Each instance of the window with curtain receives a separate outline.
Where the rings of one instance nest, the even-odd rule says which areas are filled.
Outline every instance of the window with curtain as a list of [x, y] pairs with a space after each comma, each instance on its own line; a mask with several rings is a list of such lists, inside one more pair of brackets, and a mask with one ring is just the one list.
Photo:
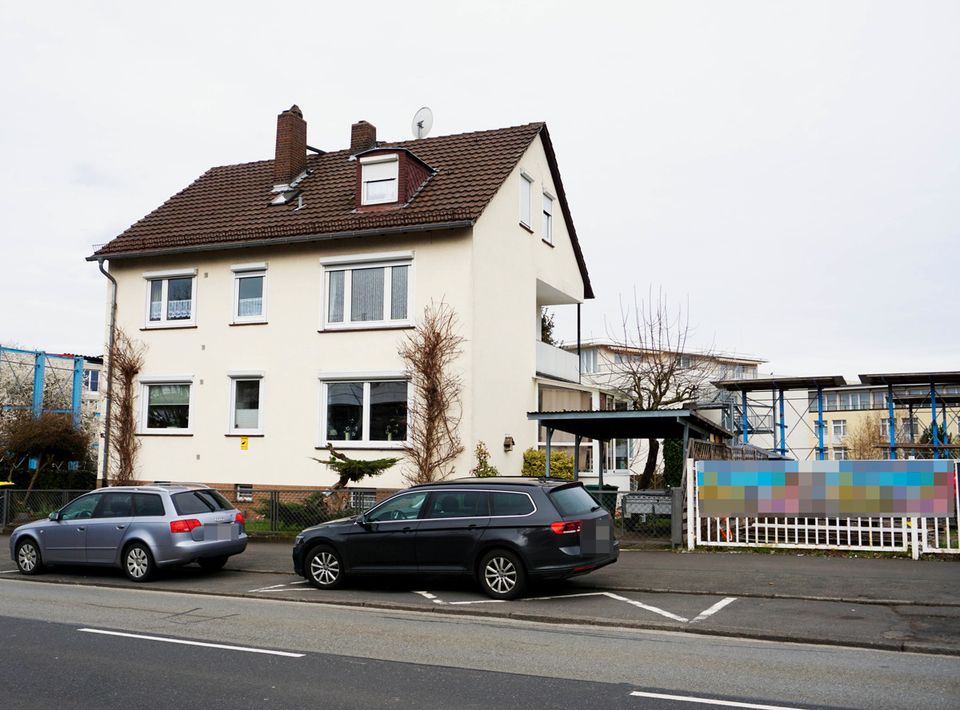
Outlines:
[[266, 316], [265, 289], [266, 274], [262, 271], [235, 273], [235, 289], [234, 320], [239, 323], [248, 322], [263, 322]]
[[144, 429], [148, 431], [155, 430], [185, 430], [189, 428], [190, 420], [190, 383], [158, 383], [146, 385]]
[[152, 327], [161, 327], [165, 325], [190, 325], [194, 319], [195, 281], [194, 275], [165, 278], [152, 278], [147, 280], [148, 296], [147, 326]]
[[397, 262], [327, 267], [325, 281], [325, 328], [338, 328], [406, 325], [410, 323], [411, 308], [411, 277], [412, 263], [408, 260]]
[[260, 402], [261, 382], [259, 378], [246, 379], [234, 378], [232, 382], [231, 433], [259, 432], [261, 428], [260, 421]]

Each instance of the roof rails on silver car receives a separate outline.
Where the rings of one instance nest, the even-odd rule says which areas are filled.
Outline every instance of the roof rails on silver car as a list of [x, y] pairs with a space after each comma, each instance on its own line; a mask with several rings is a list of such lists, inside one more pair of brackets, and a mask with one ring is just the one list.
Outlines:
[[209, 488], [211, 487], [206, 484], [193, 482], [176, 482], [164, 481], [162, 482], [155, 482], [151, 485], [158, 487], [186, 487]]

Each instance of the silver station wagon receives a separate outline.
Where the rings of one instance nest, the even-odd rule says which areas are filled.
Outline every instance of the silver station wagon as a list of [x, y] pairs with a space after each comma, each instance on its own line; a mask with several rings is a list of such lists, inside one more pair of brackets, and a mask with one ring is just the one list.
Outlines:
[[217, 492], [204, 486], [185, 484], [162, 486], [109, 487], [88, 493], [72, 501], [45, 519], [23, 525], [15, 529], [10, 540], [11, 555], [21, 573], [28, 575], [38, 574], [47, 565], [84, 565], [121, 567], [129, 579], [138, 582], [147, 581], [159, 567], [175, 566], [197, 562], [206, 570], [217, 570], [223, 567], [229, 557], [243, 552], [247, 544], [244, 515]]

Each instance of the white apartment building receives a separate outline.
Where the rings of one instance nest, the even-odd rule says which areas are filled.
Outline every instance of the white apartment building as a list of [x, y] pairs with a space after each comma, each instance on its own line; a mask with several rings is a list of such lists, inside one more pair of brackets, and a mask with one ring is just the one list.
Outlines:
[[[501, 474], [519, 474], [524, 449], [537, 446], [537, 429], [525, 414], [538, 408], [544, 388], [580, 391], [577, 356], [540, 342], [540, 313], [543, 306], [576, 306], [593, 295], [547, 128], [544, 123], [398, 142], [378, 141], [375, 127], [361, 120], [352, 126], [350, 148], [326, 152], [306, 146], [307, 126], [297, 106], [278, 115], [275, 159], [213, 168], [88, 258], [104, 262], [116, 283], [116, 324], [145, 347], [145, 363], [138, 377], [139, 480], [196, 481], [219, 485], [327, 486], [337, 477], [314, 460], [330, 442], [352, 458], [402, 457], [413, 390], [398, 349], [429, 304], [443, 302], [454, 310], [465, 342], [455, 368], [463, 383], [460, 434], [465, 451], [456, 462], [456, 475], [468, 475], [477, 441], [486, 443]], [[403, 461], [366, 485], [388, 488], [403, 486]]]

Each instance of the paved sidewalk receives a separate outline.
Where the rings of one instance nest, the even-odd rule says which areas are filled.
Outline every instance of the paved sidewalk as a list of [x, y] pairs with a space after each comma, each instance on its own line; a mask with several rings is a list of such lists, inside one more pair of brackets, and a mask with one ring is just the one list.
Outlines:
[[[764, 554], [749, 552], [628, 551], [621, 552], [618, 563], [576, 579], [577, 586], [618, 591], [664, 592], [745, 597], [809, 599], [909, 605], [960, 607], [960, 559], [923, 559], [828, 557], [800, 553]], [[251, 542], [244, 554], [230, 559], [227, 568], [236, 570], [292, 574], [291, 546], [289, 541], [279, 542]]]

